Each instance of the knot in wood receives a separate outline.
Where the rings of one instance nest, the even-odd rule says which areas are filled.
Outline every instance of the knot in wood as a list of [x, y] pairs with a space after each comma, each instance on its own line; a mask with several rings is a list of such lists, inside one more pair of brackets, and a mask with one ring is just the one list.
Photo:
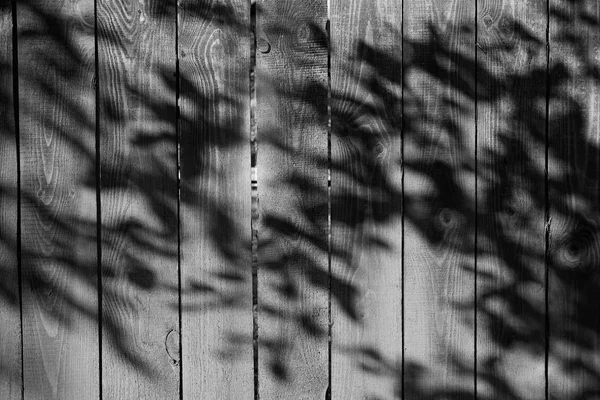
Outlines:
[[486, 27], [490, 27], [493, 23], [493, 19], [490, 15], [486, 15], [483, 19], [483, 22]]
[[381, 158], [385, 156], [386, 152], [386, 149], [383, 143], [378, 143], [374, 146], [373, 150], [374, 154], [377, 158]]
[[271, 45], [270, 44], [267, 40], [263, 38], [259, 38], [257, 42], [257, 49], [260, 53], [265, 54], [266, 54], [270, 53], [271, 49]]
[[559, 266], [564, 272], [577, 276], [590, 282], [594, 281], [593, 277], [597, 276], [598, 270], [598, 263], [600, 259], [599, 242], [598, 235], [590, 229], [584, 228], [579, 230], [572, 236], [563, 242], [558, 249], [556, 258]]
[[456, 216], [454, 211], [450, 209], [447, 208], [441, 209], [438, 214], [438, 220], [442, 228], [446, 228], [452, 226], [456, 220]]

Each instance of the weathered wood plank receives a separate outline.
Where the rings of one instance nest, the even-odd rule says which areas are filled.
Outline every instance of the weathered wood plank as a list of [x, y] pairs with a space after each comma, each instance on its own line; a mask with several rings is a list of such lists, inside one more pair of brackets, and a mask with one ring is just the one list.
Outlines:
[[474, 312], [474, 301], [475, 161], [474, 79], [475, 75], [475, 2], [459, 0], [426, 0], [405, 3], [404, 8], [404, 167], [405, 255], [404, 259], [405, 339], [404, 389], [406, 400], [433, 397], [469, 398], [474, 396]]
[[478, 399], [512, 398], [545, 399], [545, 206], [545, 183], [546, 53], [545, 38], [547, 25], [545, 0], [512, 1], [506, 0], [478, 0], [478, 39], [477, 142], [478, 254], [477, 267], [477, 349]]
[[179, 353], [177, 168], [176, 125], [176, 28], [175, 5], [173, 1], [153, 0], [142, 2], [126, 0], [100, 1], [98, 5], [99, 119], [101, 178], [102, 264], [102, 364], [103, 394], [107, 398], [178, 399], [179, 395], [180, 360]]
[[331, 4], [331, 70], [332, 114], [331, 182], [332, 332], [331, 391], [333, 399], [397, 398], [401, 397], [402, 351], [402, 310], [401, 119], [402, 83], [401, 34], [402, 2], [394, 0], [333, 0]]
[[181, 254], [182, 260], [183, 392], [184, 398], [254, 399], [251, 245], [250, 116], [249, 78], [250, 74], [250, 8], [248, 2], [221, 0], [203, 2], [181, 1], [179, 20], [180, 93], [181, 179]]
[[18, 263], [17, 231], [18, 193], [18, 174], [17, 153], [14, 111], [15, 99], [13, 91], [13, 81], [16, 77], [13, 66], [13, 15], [10, 2], [4, 2], [0, 7], [0, 197], [0, 275], [2, 279], [0, 286], [0, 319], [2, 323], [0, 329], [0, 398], [9, 400], [20, 399], [22, 387], [21, 377], [21, 332]]
[[568, 399], [595, 398], [600, 395], [600, 315], [597, 308], [600, 300], [600, 283], [598, 271], [600, 240], [600, 119], [600, 81], [598, 73], [600, 65], [599, 43], [600, 7], [599, 2], [588, 0], [573, 1], [551, 0], [550, 5], [550, 77], [548, 155], [548, 172], [550, 219], [549, 224], [549, 293], [548, 300], [550, 347], [548, 366], [548, 394], [550, 399]]
[[94, 36], [94, 2], [89, 0], [73, 1], [52, 0], [40, 2], [19, 1], [17, 6], [19, 80], [19, 108], [22, 214], [23, 364], [25, 399], [54, 399], [97, 398], [99, 394], [97, 295], [95, 143]]
[[257, 44], [256, 74], [257, 86], [256, 102], [258, 157], [257, 161], [259, 206], [258, 241], [258, 279], [259, 397], [267, 399], [306, 399], [325, 398], [329, 383], [328, 318], [328, 211], [327, 58], [327, 2], [323, 0], [302, 1], [285, 0], [277, 2], [257, 1], [256, 20]]

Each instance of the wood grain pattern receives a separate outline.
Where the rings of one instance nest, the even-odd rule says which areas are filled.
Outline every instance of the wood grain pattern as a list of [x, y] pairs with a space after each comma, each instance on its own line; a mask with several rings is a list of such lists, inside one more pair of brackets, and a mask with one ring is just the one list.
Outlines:
[[415, 2], [407, 2], [404, 6], [404, 164], [405, 255], [404, 259], [405, 335], [404, 393], [406, 399], [438, 397], [470, 398], [474, 396], [474, 334], [473, 330], [474, 280], [475, 175], [474, 62], [475, 2], [426, 0]]
[[[600, 396], [600, 281], [598, 270], [600, 243], [600, 6], [596, 0], [257, 0], [181, 0], [17, 0], [18, 77], [13, 69], [12, 12], [9, 4], [0, 5], [0, 399], [29, 399], [224, 399], [446, 399], [580, 399]], [[252, 29], [256, 33], [255, 110], [251, 104]], [[18, 211], [21, 215], [22, 281], [18, 282]], [[251, 153], [251, 115], [255, 115], [258, 154]], [[17, 99], [20, 112], [15, 121], [13, 103]], [[20, 96], [12, 92], [16, 77]], [[96, 182], [98, 160], [102, 179]], [[257, 281], [251, 275], [256, 261]]]
[[182, 260], [183, 392], [184, 398], [254, 399], [251, 244], [250, 117], [249, 77], [250, 73], [250, 3], [225, 0], [203, 1], [181, 1], [179, 32], [180, 79], [181, 193], [181, 254]]
[[98, 61], [100, 137], [102, 249], [102, 362], [103, 394], [107, 398], [179, 399], [180, 356], [179, 341], [178, 243], [176, 115], [176, 23], [174, 2], [158, 0], [144, 1], [115, 0], [99, 2], [98, 7]]
[[0, 286], [0, 319], [2, 323], [0, 329], [0, 398], [10, 400], [21, 398], [21, 333], [17, 241], [18, 175], [17, 152], [14, 113], [15, 95], [13, 91], [13, 80], [16, 76], [13, 67], [13, 33], [12, 10], [9, 2], [0, 6], [0, 154], [0, 275], [2, 279]]
[[402, 83], [401, 34], [402, 2], [385, 0], [371, 1], [331, 1], [331, 42], [332, 138], [331, 187], [332, 327], [332, 399], [397, 398], [401, 397], [402, 351], [402, 308], [401, 119]]
[[549, 225], [549, 296], [548, 300], [550, 347], [548, 366], [548, 399], [594, 398], [598, 396], [600, 384], [600, 316], [598, 309], [600, 281], [598, 275], [600, 236], [599, 194], [600, 190], [600, 123], [598, 119], [600, 103], [600, 82], [597, 71], [600, 65], [599, 43], [600, 5], [594, 1], [573, 1], [551, 0], [550, 5], [550, 79], [548, 153], [548, 175], [550, 218]]
[[478, 68], [477, 113], [478, 117], [477, 178], [478, 207], [477, 320], [478, 325], [477, 348], [478, 398], [485, 399], [503, 398], [544, 399], [545, 395], [545, 195], [544, 179], [546, 98], [546, 1], [533, 0], [516, 2], [503, 0], [478, 0]]
[[258, 157], [257, 161], [259, 206], [258, 243], [258, 277], [259, 397], [267, 399], [306, 399], [325, 398], [329, 383], [328, 362], [328, 205], [327, 186], [328, 182], [327, 89], [327, 3], [323, 0], [304, 1], [286, 0], [277, 2], [257, 1], [256, 18], [257, 46], [256, 76], [257, 86], [256, 102]]
[[96, 221], [94, 153], [95, 134], [94, 47], [93, 1], [86, 0], [70, 1], [19, 2], [17, 6], [19, 77], [19, 107], [22, 214], [23, 366], [25, 399], [56, 399], [97, 398], [99, 393], [97, 297]]

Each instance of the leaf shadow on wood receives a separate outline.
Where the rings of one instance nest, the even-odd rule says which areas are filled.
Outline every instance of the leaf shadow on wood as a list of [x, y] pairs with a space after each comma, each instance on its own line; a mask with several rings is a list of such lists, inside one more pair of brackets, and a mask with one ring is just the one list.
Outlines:
[[[332, 138], [346, 144], [350, 157], [331, 161], [327, 154], [299, 154], [276, 128], [264, 131], [261, 146], [270, 146], [288, 157], [291, 165], [310, 165], [315, 168], [295, 168], [271, 184], [284, 193], [298, 196], [288, 216], [261, 210], [259, 249], [270, 256], [258, 273], [274, 277], [271, 290], [277, 304], [258, 304], [259, 320], [278, 319], [293, 330], [313, 337], [328, 338], [329, 328], [317, 309], [302, 307], [305, 285], [332, 296], [332, 305], [359, 324], [358, 289], [352, 281], [330, 274], [327, 256], [350, 269], [356, 267], [349, 252], [325, 231], [331, 209], [332, 235], [341, 225], [374, 252], [390, 251], [388, 238], [362, 232], [365, 224], [379, 225], [400, 215], [435, 247], [494, 261], [495, 270], [477, 270], [480, 287], [475, 297], [451, 305], [479, 317], [478, 336], [488, 338], [498, 350], [481, 356], [476, 373], [479, 384], [495, 396], [514, 400], [531, 398], [511, 367], [515, 359], [522, 368], [543, 363], [546, 349], [546, 312], [550, 312], [550, 336], [560, 344], [551, 351], [550, 375], [554, 381], [584, 375], [590, 384], [571, 394], [576, 398], [587, 398], [600, 383], [599, 364], [562, 348], [596, 351], [600, 327], [597, 310], [599, 287], [598, 144], [584, 132], [593, 116], [591, 106], [568, 92], [569, 84], [584, 81], [599, 85], [598, 64], [588, 53], [586, 38], [568, 31], [558, 38], [574, 48], [568, 58], [550, 64], [548, 91], [546, 65], [515, 73], [506, 67], [491, 71], [474, 58], [475, 43], [465, 44], [465, 53], [451, 52], [438, 28], [431, 26], [429, 41], [412, 42], [391, 30], [404, 47], [405, 60], [365, 43], [358, 43], [355, 58], [371, 72], [347, 71], [370, 96], [370, 100], [331, 92], [334, 106], [327, 114], [327, 83], [315, 81], [309, 91], [288, 87], [277, 95], [317, 111], [320, 124], [332, 119]], [[23, 30], [18, 40], [20, 48], [42, 45], [37, 66], [19, 65], [19, 74], [42, 99], [22, 99], [21, 113], [50, 132], [83, 171], [72, 187], [59, 181], [36, 183], [33, 175], [32, 192], [21, 191], [21, 206], [34, 211], [42, 228], [50, 226], [52, 234], [41, 239], [43, 247], [18, 247], [12, 221], [2, 221], [0, 232], [1, 250], [21, 259], [23, 271], [21, 286], [38, 296], [45, 314], [67, 326], [75, 317], [98, 321], [97, 294], [96, 166], [94, 109], [57, 90], [57, 82], [94, 93], [93, 82], [83, 89], [76, 70], [93, 62], [93, 26], [89, 15], [72, 23], [69, 16], [51, 15], [25, 0], [18, 2], [36, 16], [37, 26]], [[127, 243], [130, 255], [120, 259], [102, 258], [104, 305], [139, 312], [138, 294], [179, 293], [180, 288], [158, 278], [160, 273], [146, 264], [151, 257], [176, 263], [178, 240], [193, 240], [178, 237], [177, 149], [175, 96], [179, 89], [171, 66], [155, 65], [139, 72], [161, 82], [170, 98], [145, 100], [147, 123], [134, 133], [129, 144], [140, 156], [124, 164], [126, 175], [102, 174], [100, 186], [106, 192], [135, 188], [136, 217], [101, 226], [103, 255]], [[192, 300], [183, 304], [183, 313], [240, 306], [251, 278], [250, 244], [230, 216], [228, 200], [211, 196], [210, 183], [227, 179], [226, 172], [205, 161], [214, 150], [227, 155], [228, 148], [249, 143], [249, 134], [239, 122], [247, 117], [234, 115], [227, 124], [219, 124], [218, 105], [209, 103], [215, 96], [196, 84], [195, 77], [180, 75], [179, 85], [199, 111], [197, 115], [179, 118], [181, 179], [197, 180], [197, 187], [181, 186], [180, 202], [201, 215], [211, 243], [228, 263], [204, 281], [187, 280], [180, 292]], [[475, 159], [455, 115], [431, 110], [410, 85], [413, 71], [432, 77], [439, 85], [485, 107], [509, 104], [503, 125], [495, 133], [494, 146], [477, 148], [482, 160]], [[472, 387], [448, 389], [437, 385], [437, 373], [397, 354], [384, 354], [378, 349], [354, 348], [366, 373], [398, 377], [395, 395], [426, 399], [463, 399], [475, 396]], [[101, 317], [107, 343], [132, 365], [152, 375], [152, 367], [130, 344], [130, 327], [102, 309]], [[294, 379], [286, 354], [294, 344], [279, 337], [260, 337], [259, 350], [269, 361], [272, 373], [280, 380]], [[219, 22], [241, 34], [250, 28], [226, 8], [212, 9], [207, 2], [197, 2], [197, 18]], [[432, 190], [408, 194], [387, 172], [392, 164], [427, 178]], [[548, 145], [549, 191], [554, 224], [561, 224], [546, 254], [538, 243], [545, 240], [545, 155]], [[519, 40], [533, 54], [545, 50], [545, 40], [517, 21], [509, 21], [509, 35]], [[75, 193], [93, 204], [90, 210], [68, 210], [56, 219], [56, 203], [50, 200]], [[349, 187], [330, 194], [317, 175], [329, 169], [343, 176]], [[225, 331], [222, 357], [234, 357], [238, 347], [253, 340]], [[477, 208], [457, 176], [477, 170], [479, 187]], [[546, 310], [544, 294], [547, 255], [550, 296], [560, 296], [573, 307]], [[19, 308], [19, 290], [0, 281], [0, 296], [5, 307]], [[111, 125], [124, 124], [128, 117], [102, 99], [99, 107]], [[441, 140], [464, 156], [465, 164], [455, 165], [438, 152]], [[289, 61], [288, 68], [305, 69], [305, 53], [316, 49], [298, 47]], [[68, 120], [53, 118], [50, 111], [39, 107], [45, 100], [63, 105]], [[465, 376], [475, 374], [475, 368], [450, 351], [450, 362]], [[3, 203], [16, 201], [19, 188], [4, 183], [0, 189]], [[481, 50], [514, 59], [516, 49], [509, 45], [492, 48], [482, 46]], [[575, 23], [568, 14], [552, 9], [551, 22], [568, 27]], [[309, 34], [326, 51], [328, 34], [321, 27], [313, 27]], [[146, 98], [143, 90], [133, 82], [121, 89], [131, 99]], [[547, 92], [551, 111], [555, 102], [562, 104], [562, 112], [550, 115], [547, 144], [545, 107]], [[157, 1], [153, 10], [160, 16], [173, 16], [173, 4]], [[235, 109], [238, 105], [234, 96], [219, 96], [219, 107]], [[404, 156], [386, 150], [395, 138], [403, 139]], [[597, 27], [597, 20], [582, 10], [577, 23]], [[3, 276], [17, 279], [17, 265], [0, 265]], [[465, 113], [464, 105], [452, 98], [442, 98], [447, 107]], [[455, 238], [474, 237], [476, 229], [481, 249]], [[51, 270], [28, 264], [32, 259], [55, 267]], [[0, 373], [12, 373], [11, 366], [0, 360]], [[270, 28], [279, 34], [289, 34], [286, 25]], [[0, 69], [10, 71], [14, 64], [2, 59]], [[443, 139], [432, 140], [431, 132], [442, 132]], [[234, 87], [231, 93], [244, 93], [248, 88]], [[300, 276], [294, 266], [298, 263], [305, 265]], [[13, 130], [2, 141], [15, 141]], [[357, 186], [369, 196], [355, 196]], [[5, 114], [0, 123], [13, 126]], [[283, 250], [272, 237], [287, 244]], [[100, 165], [111, 172], [115, 165]], [[583, 3], [572, 0], [570, 8]], [[63, 26], [72, 26], [68, 36]], [[3, 101], [13, 101], [0, 92]]]
[[[574, 398], [596, 397], [600, 376], [600, 362], [589, 354], [597, 349], [600, 336], [600, 321], [598, 317], [598, 168], [600, 156], [596, 130], [598, 62], [585, 31], [598, 29], [598, 16], [592, 16], [583, 1], [568, 1], [563, 6], [569, 12], [551, 7], [550, 24], [555, 26], [550, 51], [568, 46], [571, 51], [551, 53], [549, 70], [546, 65], [545, 29], [537, 32], [516, 19], [502, 19], [506, 44], [467, 43], [452, 52], [446, 30], [473, 30], [473, 26], [430, 27], [429, 40], [413, 42], [404, 38], [403, 62], [372, 48], [362, 54], [371, 54], [371, 66], [402, 64], [404, 89], [403, 159], [394, 160], [403, 165], [404, 173], [420, 176], [421, 188], [412, 192], [407, 187], [402, 197], [405, 225], [411, 226], [442, 254], [462, 254], [467, 261], [477, 254], [477, 264], [467, 263], [462, 267], [477, 277], [477, 294], [457, 301], [449, 307], [460, 311], [478, 343], [477, 367], [443, 336], [436, 345], [443, 349], [432, 363], [444, 365], [444, 370], [429, 369], [409, 357], [401, 365], [402, 354], [391, 355], [371, 347], [361, 349], [364, 370], [370, 374], [397, 376], [396, 397], [431, 399], [495, 398], [520, 399], [544, 398], [544, 376], [547, 339], [551, 341], [548, 348], [548, 388], [552, 399], [560, 392]], [[469, 137], [475, 131], [460, 122], [472, 115], [475, 100], [479, 110], [494, 109], [503, 111], [499, 121], [484, 120], [478, 125], [490, 124], [478, 134], [477, 154]], [[443, 106], [433, 109], [418, 82], [424, 75], [437, 86], [435, 93], [441, 93]], [[467, 384], [449, 388], [442, 377], [451, 368], [460, 376], [471, 377]], [[473, 201], [475, 188], [464, 185], [460, 178], [477, 173], [477, 200]], [[526, 68], [514, 68], [517, 62], [526, 62]], [[546, 150], [548, 155], [548, 181], [546, 187]], [[549, 112], [546, 134], [546, 100]], [[477, 394], [472, 378], [477, 377]], [[482, 62], [488, 53], [492, 61]], [[387, 77], [386, 71], [376, 75]], [[545, 248], [547, 230], [549, 242]]]
[[[2, 87], [0, 95], [9, 105], [18, 100], [20, 130], [18, 143], [12, 116], [7, 113], [0, 116], [4, 127], [2, 140], [9, 152], [21, 152], [21, 192], [14, 179], [18, 169], [3, 171], [1, 188], [2, 204], [15, 206], [20, 200], [22, 240], [17, 242], [17, 214], [2, 220], [0, 234], [4, 262], [0, 268], [5, 279], [0, 284], [2, 306], [19, 312], [21, 291], [35, 307], [23, 307], [25, 321], [37, 320], [41, 325], [42, 347], [50, 349], [61, 344], [52, 335], [44, 336], [44, 329], [72, 330], [77, 325], [100, 326], [105, 351], [113, 352], [122, 362], [150, 377], [156, 377], [164, 366], [179, 368], [179, 355], [167, 348], [157, 350], [139, 343], [141, 332], [136, 322], [148, 317], [148, 298], [157, 298], [171, 309], [177, 322], [179, 289], [176, 279], [164, 279], [164, 275], [177, 276], [179, 241], [194, 239], [179, 236], [178, 200], [204, 215], [211, 241], [235, 268], [224, 269], [216, 278], [234, 284], [239, 265], [249, 261], [241, 258], [241, 247], [250, 245], [233, 241], [237, 227], [229, 218], [227, 200], [202, 195], [200, 187], [178, 186], [178, 144], [182, 178], [198, 177], [207, 181], [223, 179], [225, 172], [216, 170], [204, 160], [212, 148], [224, 150], [247, 139], [247, 133], [233, 119], [228, 127], [213, 117], [219, 107], [236, 108], [234, 92], [231, 99], [210, 93], [211, 88], [197, 87], [198, 76], [176, 76], [175, 47], [170, 62], [142, 59], [142, 49], [126, 41], [122, 33], [100, 13], [96, 32], [93, 2], [64, 7], [25, 0], [15, 0], [18, 19], [23, 22], [15, 42], [24, 59], [17, 65], [11, 54], [2, 54], [1, 71], [18, 79], [19, 97], [13, 97], [11, 87]], [[211, 7], [210, 2], [195, 2], [197, 8], [185, 10], [202, 21], [226, 23], [229, 30], [239, 33], [248, 29], [247, 24], [235, 20], [228, 7]], [[175, 23], [175, 2], [149, 1], [139, 10], [130, 10], [134, 16], [134, 34], [144, 35], [141, 13], [147, 18]], [[182, 97], [189, 95], [199, 111], [199, 115], [178, 117], [176, 103], [180, 86]], [[134, 66], [128, 73], [113, 75], [110, 56], [129, 51], [127, 56]], [[14, 360], [0, 360], [0, 373], [16, 375]], [[2, 17], [11, 18], [11, 2], [2, 3]], [[207, 154], [192, 154], [193, 148], [204, 148]], [[95, 54], [95, 31], [101, 52]], [[27, 343], [24, 349], [26, 355], [32, 352]], [[116, 84], [113, 92], [102, 90]], [[102, 290], [100, 309], [98, 291], [100, 286]], [[233, 306], [224, 300], [221, 306]], [[217, 97], [219, 104], [210, 104]]]

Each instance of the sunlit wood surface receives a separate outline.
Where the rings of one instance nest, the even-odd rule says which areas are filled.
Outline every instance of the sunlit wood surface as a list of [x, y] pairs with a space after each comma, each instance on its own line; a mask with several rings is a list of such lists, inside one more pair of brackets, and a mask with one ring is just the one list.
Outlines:
[[0, 399], [412, 399], [417, 400], [480, 399], [600, 399], [600, 41], [600, 6], [594, 0], [11, 0], [0, 6]]

